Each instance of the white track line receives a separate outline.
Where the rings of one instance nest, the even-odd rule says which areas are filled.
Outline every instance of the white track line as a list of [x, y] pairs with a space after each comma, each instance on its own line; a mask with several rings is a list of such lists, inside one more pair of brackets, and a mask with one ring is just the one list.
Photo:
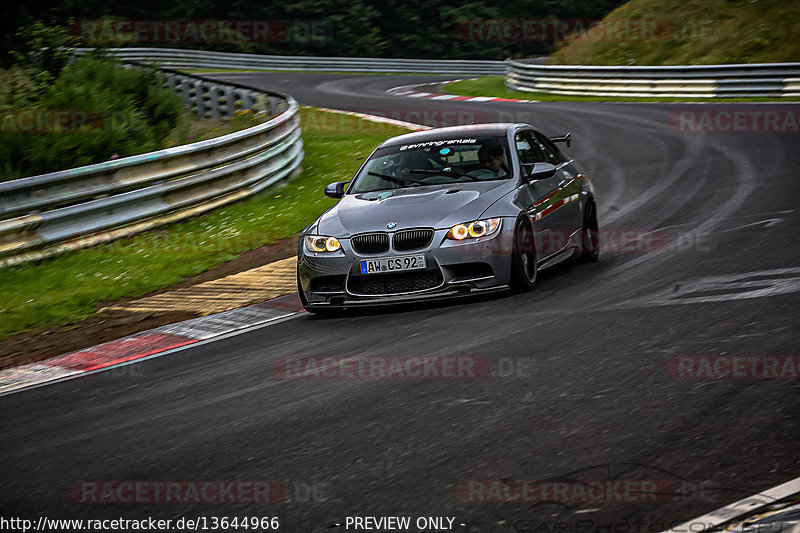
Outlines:
[[328, 112], [353, 116], [365, 119], [366, 120], [378, 123], [383, 123], [395, 125], [417, 131], [418, 130], [422, 130], [433, 129], [429, 126], [422, 125], [379, 116], [362, 113], [341, 110], [329, 108], [317, 108], [319, 109]]
[[800, 477], [767, 490], [753, 495], [683, 523], [673, 528], [662, 533], [698, 533], [720, 525], [752, 512], [759, 508], [800, 492]]
[[17, 388], [0, 391], [0, 397], [9, 395], [82, 377], [107, 371], [153, 359], [185, 350], [243, 334], [307, 315], [303, 310], [298, 312], [290, 312], [286, 314], [264, 320], [263, 322], [234, 329], [219, 335], [145, 356], [87, 372], [79, 371], [73, 374], [35, 383]]

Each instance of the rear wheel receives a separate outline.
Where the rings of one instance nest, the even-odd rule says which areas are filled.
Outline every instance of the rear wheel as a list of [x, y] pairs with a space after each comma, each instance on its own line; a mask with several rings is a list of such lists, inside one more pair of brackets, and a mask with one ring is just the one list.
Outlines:
[[585, 207], [582, 227], [581, 232], [581, 243], [582, 251], [580, 257], [581, 262], [594, 262], [598, 260], [600, 248], [599, 239], [599, 227], [595, 203], [589, 200]]
[[511, 261], [511, 283], [512, 289], [519, 292], [531, 290], [534, 286], [537, 278], [538, 268], [538, 258], [534, 238], [534, 233], [530, 223], [524, 219], [518, 219], [515, 226], [514, 239], [514, 248]]

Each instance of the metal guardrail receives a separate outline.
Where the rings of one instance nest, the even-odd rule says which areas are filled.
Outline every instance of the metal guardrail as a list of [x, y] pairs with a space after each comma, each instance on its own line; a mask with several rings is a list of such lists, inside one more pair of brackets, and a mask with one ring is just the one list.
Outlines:
[[626, 67], [594, 66], [539, 65], [526, 61], [507, 60], [506, 86], [514, 90], [576, 96], [687, 97], [721, 98], [730, 97], [800, 97], [800, 63], [733, 64], [728, 65], [668, 66], [632, 66]]
[[[282, 56], [219, 52], [185, 49], [153, 48], [113, 48], [103, 50], [124, 61], [155, 62], [164, 67], [175, 69], [242, 69], [265, 70], [374, 72], [493, 75], [504, 74], [506, 69], [503, 61], [481, 60], [460, 60], [330, 57]], [[75, 49], [77, 55], [87, 54], [91, 49], [85, 48]]]
[[231, 116], [236, 109], [264, 109], [276, 115], [286, 107], [286, 99], [283, 95], [271, 94], [232, 82], [221, 82], [183, 73], [171, 69], [161, 68], [162, 73], [166, 76], [166, 85], [183, 96], [186, 106], [200, 116], [211, 117]]
[[175, 72], [166, 72], [167, 84], [183, 93], [187, 105], [205, 115], [219, 116], [232, 114], [235, 109], [253, 109], [272, 118], [253, 127], [213, 139], [102, 163], [36, 176], [0, 182], [0, 268], [61, 253], [112, 240], [195, 215], [253, 194], [298, 171], [304, 155], [297, 104], [291, 97], [232, 83], [214, 81]]

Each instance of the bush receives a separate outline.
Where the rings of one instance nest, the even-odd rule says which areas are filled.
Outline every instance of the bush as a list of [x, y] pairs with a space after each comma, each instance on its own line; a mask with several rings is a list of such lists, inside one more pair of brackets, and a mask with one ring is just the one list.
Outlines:
[[[183, 112], [183, 99], [170, 89], [163, 87], [163, 78], [154, 67], [123, 68], [118, 61], [108, 58], [87, 56], [80, 59], [62, 69], [53, 83], [35, 100], [23, 105], [10, 103], [15, 109], [3, 109], [3, 122], [0, 131], [0, 173], [3, 179], [8, 179], [51, 172], [165, 148], [169, 133], [180, 123]], [[70, 111], [66, 128], [55, 131], [29, 131], [53, 128], [52, 111]], [[21, 112], [31, 111], [27, 123], [15, 122]], [[31, 127], [30, 115], [45, 121]], [[81, 121], [84, 112], [88, 120]]]
[[15, 58], [16, 65], [30, 72], [31, 79], [36, 83], [34, 94], [44, 91], [67, 64], [73, 51], [73, 46], [78, 43], [77, 39], [69, 34], [66, 28], [59, 26], [47, 26], [39, 20], [19, 30], [16, 36], [24, 40], [24, 48], [20, 51], [12, 51], [11, 55]]

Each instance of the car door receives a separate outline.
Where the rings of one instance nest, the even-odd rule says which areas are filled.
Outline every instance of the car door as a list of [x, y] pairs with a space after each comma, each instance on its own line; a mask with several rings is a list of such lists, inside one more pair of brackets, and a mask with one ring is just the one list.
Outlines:
[[[525, 184], [534, 202], [528, 207], [528, 213], [534, 225], [536, 237], [536, 242], [540, 260], [560, 251], [566, 247], [571, 233], [567, 212], [561, 209], [565, 203], [564, 192], [565, 178], [562, 163], [558, 163], [556, 174], [549, 178], [530, 181]], [[520, 163], [523, 165], [541, 162], [554, 164], [555, 154], [547, 151], [533, 130], [520, 130], [515, 136], [515, 143]]]
[[579, 200], [581, 189], [581, 181], [584, 177], [580, 168], [573, 160], [565, 156], [555, 145], [551, 140], [539, 132], [534, 132], [550, 162], [557, 167], [556, 175], [561, 177], [557, 186], [560, 190], [560, 197], [564, 199], [564, 203], [560, 208], [560, 218], [563, 222], [565, 231], [573, 233], [581, 229], [583, 219]]

